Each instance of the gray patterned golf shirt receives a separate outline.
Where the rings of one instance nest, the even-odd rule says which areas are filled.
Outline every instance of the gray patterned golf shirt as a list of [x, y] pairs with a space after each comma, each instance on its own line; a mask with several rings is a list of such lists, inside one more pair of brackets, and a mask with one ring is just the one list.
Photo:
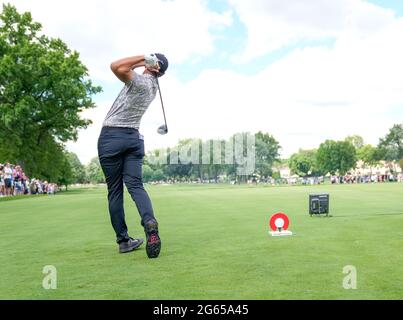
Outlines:
[[108, 113], [103, 123], [103, 126], [114, 127], [125, 127], [139, 129], [141, 120], [147, 109], [156, 96], [157, 88], [157, 82], [153, 75], [145, 74], [140, 75], [135, 72], [134, 77], [131, 81], [127, 82], [119, 94]]

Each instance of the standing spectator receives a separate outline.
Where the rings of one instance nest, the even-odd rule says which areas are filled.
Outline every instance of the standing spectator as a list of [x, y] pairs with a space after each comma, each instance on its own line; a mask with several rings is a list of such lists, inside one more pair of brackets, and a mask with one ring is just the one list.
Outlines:
[[0, 164], [0, 197], [7, 196], [12, 196], [32, 194], [48, 194], [50, 185], [52, 189], [52, 194], [55, 194], [57, 191], [57, 184], [52, 184], [47, 181], [42, 181], [38, 179], [34, 179], [30, 180], [25, 174], [22, 167], [19, 165], [13, 165], [7, 162], [6, 164]]
[[12, 179], [13, 171], [10, 165], [10, 163], [7, 163], [4, 169], [4, 177], [5, 191], [5, 195], [7, 196], [11, 196], [12, 184]]
[[54, 195], [56, 192], [56, 185], [52, 183], [48, 184], [48, 194], [50, 195]]
[[21, 195], [23, 190], [22, 187], [22, 170], [20, 166], [16, 166], [15, 169], [13, 176], [14, 178], [14, 195]]
[[32, 179], [30, 185], [30, 193], [31, 195], [35, 195], [37, 193], [37, 189], [35, 179]]
[[36, 180], [37, 192], [39, 194], [43, 194], [43, 190], [42, 186], [43, 186], [42, 182], [38, 180]]
[[4, 168], [4, 165], [2, 164], [0, 164], [0, 196], [4, 196], [5, 194], [5, 189], [4, 176], [3, 172]]
[[22, 177], [23, 193], [24, 195], [29, 194], [29, 180], [27, 176], [26, 176], [24, 172], [23, 171]]

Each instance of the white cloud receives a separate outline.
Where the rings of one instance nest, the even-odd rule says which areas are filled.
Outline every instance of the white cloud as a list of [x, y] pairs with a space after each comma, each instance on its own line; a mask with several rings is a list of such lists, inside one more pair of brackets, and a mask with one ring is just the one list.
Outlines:
[[361, 134], [368, 143], [377, 144], [379, 138], [384, 135], [393, 124], [403, 121], [393, 113], [397, 106], [403, 106], [403, 43], [396, 41], [403, 32], [403, 19], [395, 19], [392, 23], [365, 37], [345, 38], [338, 40], [333, 48], [315, 47], [296, 50], [253, 76], [241, 75], [231, 71], [215, 70], [206, 70], [195, 80], [185, 85], [171, 84], [172, 80], [167, 81], [166, 90], [168, 94], [166, 100], [173, 142], [182, 137], [202, 137], [206, 138], [227, 137], [235, 132], [244, 131], [254, 132], [261, 130], [272, 133], [280, 142], [283, 147], [283, 156], [287, 156], [301, 148], [315, 148], [326, 139], [342, 139], [351, 134]]
[[172, 64], [182, 63], [194, 55], [204, 56], [213, 52], [215, 38], [212, 29], [230, 25], [232, 21], [232, 16], [230, 11], [219, 14], [208, 10], [201, 0], [176, 0], [170, 1], [150, 0], [144, 1], [134, 0], [121, 0], [117, 1], [103, 0], [72, 0], [68, 1], [40, 0], [35, 1], [19, 0], [7, 0], [0, 3], [9, 2], [17, 7], [18, 11], [30, 11], [34, 19], [42, 23], [44, 33], [54, 37], [59, 37], [72, 48], [80, 52], [83, 61], [90, 69], [91, 77], [99, 80], [110, 81], [114, 80], [109, 71], [109, 66], [112, 61], [121, 57], [158, 51], [166, 54]]
[[294, 45], [302, 41], [316, 41], [337, 38], [344, 36], [352, 36], [356, 37], [369, 35], [392, 22], [395, 16], [392, 10], [382, 8], [361, 0], [290, 0], [286, 1], [270, 0], [256, 0], [252, 1], [230, 0], [241, 20], [246, 26], [248, 33], [248, 40], [244, 53], [236, 59], [241, 62], [247, 62], [254, 58], [289, 45]]
[[[168, 119], [169, 132], [168, 136], [159, 136], [156, 132], [157, 127], [163, 123], [162, 111], [158, 97], [153, 103], [143, 118], [141, 130], [146, 137], [146, 143], [148, 150], [158, 147], [173, 145], [180, 139], [188, 137], [211, 138], [227, 138], [234, 133], [243, 131], [256, 132], [260, 130], [273, 134], [283, 147], [282, 156], [288, 156], [300, 148], [315, 148], [326, 139], [344, 139], [347, 135], [356, 134], [362, 135], [368, 143], [376, 144], [394, 123], [402, 122], [403, 118], [396, 118], [391, 111], [403, 103], [403, 43], [396, 41], [403, 32], [403, 19], [396, 19], [392, 23], [369, 36], [362, 38], [349, 39], [344, 38], [336, 42], [333, 48], [317, 47], [298, 49], [264, 69], [258, 75], [246, 76], [232, 71], [214, 70], [205, 70], [193, 81], [183, 84], [169, 74], [163, 77], [160, 82]], [[86, 132], [84, 136], [86, 149], [90, 144], [90, 138]], [[98, 113], [99, 125], [103, 119]], [[104, 109], [101, 114], [107, 114]]]
[[[174, 145], [179, 139], [188, 137], [209, 138], [227, 138], [235, 132], [245, 131], [254, 132], [261, 130], [273, 134], [283, 147], [283, 156], [287, 156], [299, 149], [316, 147], [325, 139], [342, 139], [349, 134], [361, 134], [368, 143], [376, 144], [392, 125], [403, 120], [395, 110], [403, 105], [403, 44], [400, 40], [403, 30], [403, 20], [394, 16], [393, 12], [359, 0], [321, 1], [274, 1], [245, 1], [231, 0], [249, 31], [249, 42], [243, 57], [244, 61], [294, 41], [324, 39], [331, 36], [336, 39], [333, 47], [313, 46], [295, 50], [268, 66], [262, 65], [260, 73], [248, 76], [231, 71], [205, 69], [196, 79], [184, 84], [168, 72], [160, 81], [170, 131], [167, 136], [159, 136], [155, 129], [164, 122], [158, 96], [142, 119], [141, 131], [146, 137], [147, 150]], [[93, 0], [77, 2], [51, 1], [38, 1], [35, 7], [29, 1], [15, 0], [17, 4], [33, 11], [34, 17], [43, 22], [46, 29], [59, 36], [78, 49], [89, 62], [94, 77], [117, 81], [107, 67], [111, 59], [126, 56], [128, 52], [136, 53], [154, 48], [166, 48], [172, 64], [187, 61], [189, 69], [201, 61], [196, 55], [231, 54], [226, 52], [215, 52], [213, 27], [229, 25], [233, 19], [230, 13], [219, 15], [210, 12], [198, 0], [156, 1], [121, 1], [116, 9], [112, 1], [99, 3]], [[70, 150], [77, 152], [84, 163], [97, 154], [96, 143], [103, 120], [113, 101], [104, 101], [94, 110], [89, 110], [85, 113], [95, 124], [81, 133], [78, 142], [68, 144]], [[151, 23], [150, 15], [155, 12], [156, 23]], [[110, 94], [118, 95], [118, 90]]]

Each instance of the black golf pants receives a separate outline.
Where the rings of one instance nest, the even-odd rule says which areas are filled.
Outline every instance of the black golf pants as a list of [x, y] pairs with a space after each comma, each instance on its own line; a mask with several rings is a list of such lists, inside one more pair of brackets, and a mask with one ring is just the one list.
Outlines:
[[152, 219], [155, 219], [151, 202], [149, 197], [143, 186], [142, 179], [142, 163], [144, 156], [144, 141], [138, 130], [130, 128], [108, 127], [103, 127], [98, 142], [98, 152], [100, 163], [106, 179], [108, 190], [109, 211], [112, 225], [115, 231], [118, 243], [129, 240], [128, 230], [125, 220], [125, 216], [123, 204], [123, 184], [125, 184], [130, 194], [136, 205], [141, 218], [141, 224], [143, 225]]

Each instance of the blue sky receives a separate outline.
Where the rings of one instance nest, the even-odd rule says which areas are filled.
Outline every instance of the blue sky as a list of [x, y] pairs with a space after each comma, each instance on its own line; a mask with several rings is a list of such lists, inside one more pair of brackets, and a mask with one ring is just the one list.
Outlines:
[[[264, 66], [266, 67], [297, 49], [319, 46], [331, 47], [335, 41], [334, 36], [320, 41], [296, 41], [274, 51], [254, 58], [252, 62], [240, 63], [230, 58], [242, 53], [247, 42], [248, 36], [248, 32], [247, 28], [242, 22], [236, 12], [233, 12], [233, 19], [230, 26], [211, 27], [210, 31], [214, 34], [214, 52], [208, 56], [195, 52], [188, 60], [182, 63], [170, 66], [170, 72], [181, 82], [186, 83], [198, 77], [203, 70], [211, 69], [231, 70], [241, 74], [252, 75], [260, 72]], [[204, 2], [211, 11], [221, 14], [229, 10], [233, 10], [226, 0], [209, 0]], [[104, 92], [96, 97], [96, 101], [102, 101], [114, 98], [115, 92], [119, 90], [119, 84], [113, 84], [100, 82], [100, 85], [105, 88]]]
[[368, 2], [375, 4], [382, 7], [391, 9], [395, 11], [398, 16], [402, 17], [403, 15], [403, 1], [399, 0], [369, 0]]
[[[319, 39], [314, 39], [304, 38], [288, 42], [287, 44], [264, 54], [260, 54], [245, 62], [236, 60], [237, 55], [242, 55], [248, 43], [248, 27], [242, 21], [233, 6], [229, 5], [227, 1], [211, 1], [206, 1], [208, 9], [219, 14], [223, 14], [229, 10], [232, 14], [232, 20], [230, 25], [212, 26], [209, 30], [213, 36], [213, 41], [214, 49], [211, 54], [205, 55], [199, 52], [195, 52], [181, 63], [171, 65], [170, 70], [171, 74], [178, 81], [185, 85], [192, 81], [196, 81], [201, 74], [207, 70], [217, 70], [230, 72], [251, 77], [258, 74], [272, 65], [298, 50], [304, 50], [304, 48], [314, 48], [321, 47], [331, 50], [334, 46], [338, 39], [332, 35]], [[299, 143], [303, 142], [306, 138], [312, 139], [316, 136], [316, 146], [319, 142], [320, 138], [344, 138], [341, 134], [337, 136], [333, 136], [327, 132], [317, 133], [304, 130], [291, 130], [283, 133], [283, 139], [298, 139]], [[382, 0], [374, 0], [369, 2], [384, 8], [391, 9], [396, 13], [396, 17], [403, 17], [403, 1]], [[106, 89], [105, 93], [97, 98], [98, 101], [107, 100], [112, 100], [120, 88], [119, 85], [103, 84]], [[390, 118], [403, 119], [402, 110], [399, 106], [393, 106], [384, 114]], [[284, 151], [284, 157], [297, 150], [295, 146], [293, 151], [289, 151], [293, 148]], [[307, 143], [306, 148], [315, 147], [315, 143]], [[371, 139], [366, 137], [368, 142], [377, 143], [374, 138]], [[355, 128], [351, 128], [349, 132], [355, 134]], [[260, 128], [269, 132], [271, 128]], [[365, 136], [365, 131], [360, 131], [361, 135]], [[280, 142], [284, 147], [284, 141]], [[328, 104], [332, 105], [333, 101]]]
[[383, 0], [286, 0], [169, 0], [120, 0], [119, 6], [109, 0], [8, 0], [21, 11], [30, 11], [35, 19], [42, 23], [44, 34], [60, 38], [80, 53], [81, 60], [88, 66], [93, 83], [103, 86], [104, 92], [93, 97], [97, 107], [84, 113], [94, 124], [80, 133], [78, 141], [66, 145], [85, 163], [97, 154], [96, 143], [103, 119], [122, 86], [110, 71], [109, 66], [114, 59], [157, 51], [165, 53], [171, 62], [168, 72], [160, 81], [170, 129], [170, 135], [162, 137], [155, 132], [162, 120], [160, 105], [156, 98], [142, 120], [141, 131], [145, 136], [148, 149], [171, 146], [182, 138], [226, 138], [239, 131], [256, 132], [260, 130], [274, 135], [282, 147], [282, 156], [287, 157], [300, 148], [315, 148], [325, 139], [342, 139], [351, 134], [361, 134], [367, 143], [376, 144], [394, 123], [403, 123], [403, 45], [401, 39], [403, 32], [403, 1]]
[[[210, 56], [197, 59], [198, 55], [194, 54], [193, 58], [195, 62], [191, 62], [191, 69], [187, 63], [176, 66], [172, 72], [183, 82], [189, 81], [197, 77], [205, 68], [213, 69], [217, 68], [235, 71], [247, 75], [257, 74], [262, 68], [267, 66], [278, 60], [294, 50], [298, 48], [321, 45], [331, 47], [335, 40], [332, 36], [328, 39], [320, 41], [300, 41], [292, 43], [268, 54], [257, 57], [250, 63], [241, 63], [233, 61], [230, 57], [242, 53], [248, 38], [248, 32], [247, 27], [243, 24], [238, 15], [234, 13], [231, 26], [226, 27], [214, 28], [211, 30], [216, 38], [215, 43], [215, 52]], [[217, 13], [223, 13], [228, 10], [231, 10], [231, 7], [226, 0], [222, 0], [216, 1], [211, 0], [206, 1], [208, 8]]]
[[[259, 72], [263, 66], [267, 66], [283, 57], [298, 48], [302, 48], [310, 46], [324, 46], [331, 47], [334, 43], [336, 39], [332, 37], [319, 41], [299, 41], [286, 46], [262, 56], [255, 58], [253, 63], [236, 63], [227, 58], [231, 55], [241, 54], [247, 41], [247, 28], [235, 13], [231, 26], [212, 30], [217, 38], [215, 42], [216, 54], [202, 59], [194, 63], [190, 69], [188, 63], [178, 65], [173, 71], [180, 80], [185, 82], [189, 81], [197, 77], [201, 72], [207, 68], [217, 68], [234, 70], [240, 73], [247, 74], [254, 74]], [[397, 16], [403, 16], [403, 1], [399, 0], [373, 0], [366, 1], [394, 11]], [[217, 13], [221, 13], [232, 9], [227, 0], [206, 0], [208, 8]], [[228, 53], [228, 56], [220, 56], [224, 53]], [[197, 54], [195, 54], [193, 59], [197, 59]]]
[[[219, 69], [230, 70], [247, 75], [252, 75], [258, 73], [264, 67], [266, 67], [282, 58], [297, 49], [319, 46], [332, 47], [336, 40], [333, 36], [326, 39], [318, 41], [310, 41], [304, 40], [295, 42], [264, 55], [254, 58], [252, 62], [244, 63], [234, 62], [230, 57], [242, 53], [247, 42], [248, 34], [247, 27], [243, 24], [238, 15], [234, 12], [233, 19], [231, 25], [211, 28], [211, 32], [214, 33], [215, 40], [214, 42], [215, 50], [212, 55], [205, 56], [195, 53], [185, 62], [177, 65], [171, 65], [170, 70], [176, 78], [185, 83], [197, 78], [203, 70], [210, 69]], [[366, 0], [368, 2], [384, 8], [391, 9], [395, 12], [397, 16], [403, 16], [403, 1], [397, 0]], [[99, 84], [105, 89], [104, 92], [97, 96], [96, 101], [112, 100], [120, 87], [120, 83], [112, 84], [100, 81]], [[211, 12], [222, 13], [233, 9], [227, 0], [208, 0], [204, 2]]]

